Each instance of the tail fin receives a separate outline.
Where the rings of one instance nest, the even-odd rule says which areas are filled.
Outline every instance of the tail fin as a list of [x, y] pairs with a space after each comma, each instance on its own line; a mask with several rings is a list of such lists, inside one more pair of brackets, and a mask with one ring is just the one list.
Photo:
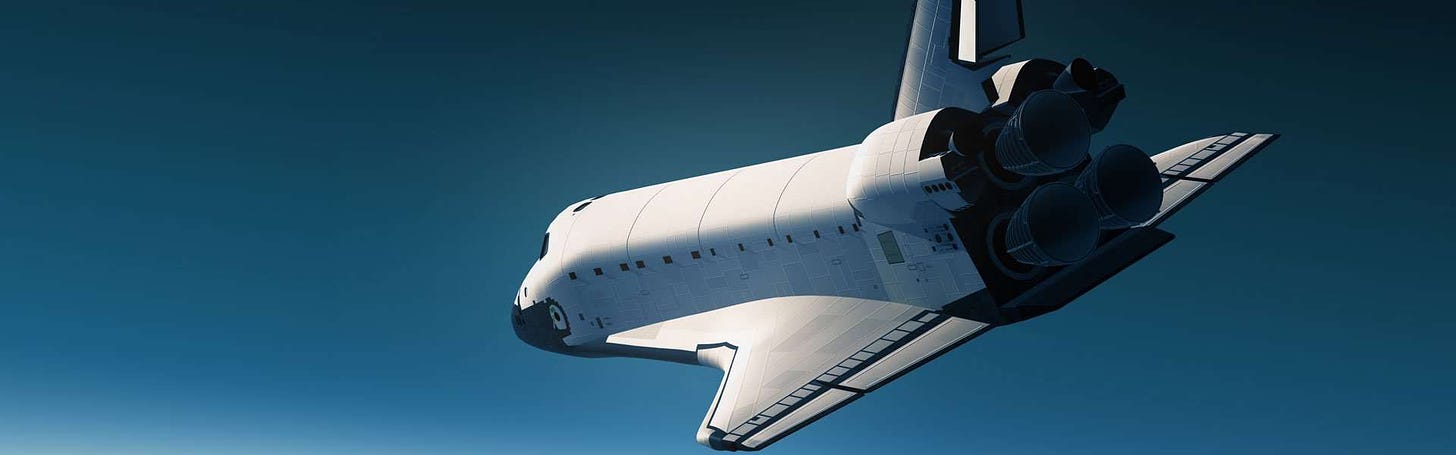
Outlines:
[[1002, 57], [988, 57], [993, 53], [1025, 37], [1020, 0], [918, 0], [909, 38], [895, 113], [897, 119], [949, 106], [959, 107], [978, 111], [990, 104], [982, 84], [998, 67]]

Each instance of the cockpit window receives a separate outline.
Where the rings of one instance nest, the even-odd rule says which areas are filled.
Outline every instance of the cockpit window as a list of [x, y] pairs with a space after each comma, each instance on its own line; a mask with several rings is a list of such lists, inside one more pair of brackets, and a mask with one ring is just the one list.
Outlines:
[[545, 257], [547, 255], [549, 246], [549, 232], [544, 235], [538, 260]]

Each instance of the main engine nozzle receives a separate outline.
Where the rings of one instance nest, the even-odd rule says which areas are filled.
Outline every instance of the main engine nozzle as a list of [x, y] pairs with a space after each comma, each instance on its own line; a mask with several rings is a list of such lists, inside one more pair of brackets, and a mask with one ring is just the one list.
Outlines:
[[1099, 223], [1103, 229], [1114, 229], [1130, 227], [1148, 221], [1158, 212], [1162, 201], [1161, 179], [1155, 164], [1144, 152], [1130, 145], [1121, 144], [1111, 146], [1095, 157], [1087, 168], [1076, 180], [1075, 186], [1090, 195], [1099, 215]]
[[1043, 185], [1034, 190], [1012, 216], [1006, 227], [1005, 242], [1006, 253], [1020, 263], [1037, 266], [1048, 266], [1069, 264], [1082, 260], [1095, 249], [1100, 234], [1097, 210], [1089, 196], [1070, 184], [1056, 182]]
[[1085, 113], [1076, 100], [1065, 94], [1052, 90], [1040, 90], [1029, 95], [1011, 116], [997, 137], [995, 157], [1002, 168], [1022, 175], [1035, 176], [1056, 174], [1070, 169], [1081, 163], [1086, 158], [1092, 132]]
[[1064, 93], [1073, 93], [1079, 91], [1097, 91], [1099, 84], [1099, 78], [1096, 69], [1087, 60], [1080, 58], [1074, 58], [1057, 77], [1053, 83], [1053, 88]]
[[1087, 114], [1089, 125], [1094, 132], [1104, 130], [1119, 103], [1125, 97], [1125, 90], [1114, 75], [1104, 69], [1094, 67], [1085, 59], [1077, 58], [1065, 67], [1052, 84], [1053, 89], [1069, 95], [1076, 100]]

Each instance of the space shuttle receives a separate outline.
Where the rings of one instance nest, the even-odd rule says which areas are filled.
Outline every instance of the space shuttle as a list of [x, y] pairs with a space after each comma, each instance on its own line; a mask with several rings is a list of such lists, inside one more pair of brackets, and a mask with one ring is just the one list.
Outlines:
[[547, 226], [538, 257], [515, 296], [510, 319], [519, 339], [542, 350], [580, 357], [635, 357], [711, 367], [724, 372], [695, 436], [712, 450], [760, 450], [968, 341], [999, 328], [1055, 311], [1173, 239], [1157, 227], [1279, 136], [1268, 133], [1231, 132], [1195, 140], [1151, 156], [1131, 144], [1090, 151], [1090, 137], [1104, 129], [1126, 92], [1112, 73], [1081, 58], [1066, 63], [1042, 59], [1014, 61], [1002, 51], [1025, 36], [1020, 3], [1015, 0], [917, 0], [893, 119], [850, 146], [585, 199], [567, 206]]

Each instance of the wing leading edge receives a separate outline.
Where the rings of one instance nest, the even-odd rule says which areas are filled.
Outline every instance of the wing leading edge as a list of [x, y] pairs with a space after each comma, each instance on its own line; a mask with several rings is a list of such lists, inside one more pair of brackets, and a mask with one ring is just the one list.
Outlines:
[[904, 304], [852, 298], [816, 296], [795, 296], [760, 300], [635, 329], [610, 337], [608, 343], [640, 347], [696, 351], [700, 363], [724, 370], [724, 378], [698, 432], [699, 442], [718, 450], [759, 450], [989, 329], [990, 325]]

